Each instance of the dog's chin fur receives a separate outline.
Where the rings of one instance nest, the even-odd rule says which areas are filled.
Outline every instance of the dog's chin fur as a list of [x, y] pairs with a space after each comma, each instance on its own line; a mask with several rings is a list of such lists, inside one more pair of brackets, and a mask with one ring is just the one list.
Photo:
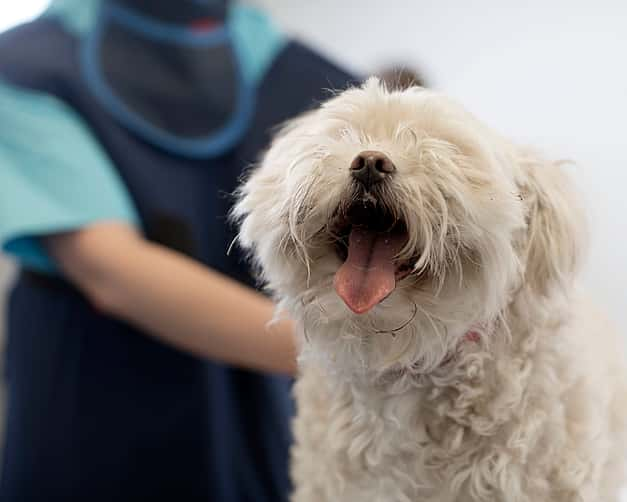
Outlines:
[[[559, 164], [504, 140], [446, 97], [418, 88], [390, 93], [372, 78], [362, 88], [350, 89], [284, 127], [261, 162], [242, 187], [233, 215], [241, 224], [239, 243], [250, 251], [263, 280], [283, 310], [299, 322], [301, 339], [300, 378], [295, 388], [298, 404], [293, 455], [294, 501], [576, 501], [615, 501], [622, 478], [625, 446], [625, 374], [618, 337], [577, 293], [574, 283], [585, 236], [585, 222], [576, 196]], [[408, 240], [397, 259], [411, 264], [413, 272], [399, 281], [391, 294], [367, 313], [356, 315], [339, 299], [332, 282], [341, 263], [333, 223], [357, 194], [348, 168], [360, 151], [382, 151], [398, 170], [377, 189], [376, 200], [406, 226]]]

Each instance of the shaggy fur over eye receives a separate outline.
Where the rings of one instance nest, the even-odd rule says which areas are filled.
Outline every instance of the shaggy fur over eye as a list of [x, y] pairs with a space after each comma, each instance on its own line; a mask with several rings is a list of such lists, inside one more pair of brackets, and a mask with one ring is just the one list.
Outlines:
[[282, 310], [298, 321], [301, 340], [300, 375], [295, 390], [298, 405], [292, 461], [293, 502], [421, 501], [442, 502], [497, 501], [516, 502], [615, 501], [624, 476], [627, 380], [620, 338], [576, 288], [576, 273], [585, 242], [585, 218], [562, 165], [498, 136], [455, 102], [439, 94], [419, 88], [389, 92], [373, 78], [362, 87], [348, 90], [286, 125], [241, 188], [233, 216], [240, 225], [239, 243], [249, 251], [262, 279]]

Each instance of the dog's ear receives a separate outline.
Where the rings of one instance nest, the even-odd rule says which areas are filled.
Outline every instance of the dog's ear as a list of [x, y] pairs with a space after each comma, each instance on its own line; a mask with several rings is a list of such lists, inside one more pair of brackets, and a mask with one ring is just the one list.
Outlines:
[[522, 245], [525, 284], [538, 294], [547, 295], [556, 288], [569, 290], [582, 256], [585, 244], [586, 224], [584, 213], [572, 181], [565, 171], [566, 162], [548, 162], [533, 154], [526, 153], [521, 155], [519, 163], [522, 176], [519, 182], [522, 200], [526, 207], [527, 229]]
[[290, 176], [297, 165], [297, 159], [302, 159], [309, 151], [309, 146], [301, 140], [312, 135], [309, 118], [317, 111], [311, 111], [289, 121], [284, 124], [277, 130], [270, 146], [257, 164], [249, 170], [235, 194], [235, 203], [230, 213], [230, 220], [239, 229], [236, 241], [240, 248], [245, 251], [253, 264], [262, 282], [275, 286], [279, 278], [286, 277], [288, 262], [284, 259], [287, 254], [300, 252], [296, 245], [303, 243], [294, 239], [294, 229], [297, 204], [295, 202], [306, 191], [300, 190], [292, 190], [294, 184], [298, 185], [298, 177]]

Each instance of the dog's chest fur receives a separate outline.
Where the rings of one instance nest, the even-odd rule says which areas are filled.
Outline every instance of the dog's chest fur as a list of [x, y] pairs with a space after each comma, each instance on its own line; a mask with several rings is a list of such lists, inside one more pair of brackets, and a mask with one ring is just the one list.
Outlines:
[[[594, 379], [584, 373], [590, 369], [585, 359], [591, 354], [568, 337], [568, 327], [563, 327], [558, 334], [552, 330], [529, 333], [495, 359], [488, 352], [472, 347], [440, 372], [428, 377], [413, 378], [413, 384], [386, 383], [372, 384], [356, 380], [342, 380], [312, 366], [304, 367], [295, 389], [299, 410], [296, 420], [292, 472], [296, 488], [292, 501], [297, 502], [351, 501], [388, 502], [405, 501], [438, 502], [503, 501], [510, 502], [596, 500], [597, 493], [612, 493], [614, 478], [621, 477], [611, 467], [622, 463], [611, 455], [613, 441], [623, 441], [618, 432], [623, 426], [612, 422], [611, 408], [615, 407], [616, 389], [595, 387]], [[581, 359], [581, 366], [573, 365], [572, 359]]]

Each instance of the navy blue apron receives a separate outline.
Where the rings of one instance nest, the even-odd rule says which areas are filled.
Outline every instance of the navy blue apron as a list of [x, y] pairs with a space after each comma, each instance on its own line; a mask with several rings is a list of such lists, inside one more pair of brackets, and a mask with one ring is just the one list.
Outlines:
[[[0, 501], [59, 500], [112, 501], [175, 500], [276, 502], [287, 499], [288, 487], [289, 418], [292, 411], [288, 379], [257, 374], [194, 358], [163, 345], [125, 323], [100, 314], [74, 287], [62, 279], [24, 270], [10, 295], [7, 356], [9, 395], [7, 432], [0, 490]], [[138, 210], [145, 236], [249, 285], [254, 284], [239, 253], [225, 254], [235, 232], [224, 222], [232, 201], [226, 194], [233, 192], [243, 169], [255, 161], [268, 142], [272, 127], [323, 100], [327, 88], [344, 88], [351, 77], [300, 44], [289, 41], [276, 56], [260, 84], [251, 89], [241, 82], [236, 58], [224, 44], [202, 46], [202, 50], [218, 59], [226, 80], [214, 87], [192, 92], [183, 115], [179, 107], [188, 90], [183, 80], [168, 99], [157, 93], [153, 100], [127, 75], [116, 75], [115, 57], [122, 64], [145, 63], [146, 72], [159, 76], [160, 69], [140, 60], [125, 60], [123, 47], [142, 46], [142, 20], [162, 22], [181, 12], [153, 11], [149, 1], [121, 2], [122, 12], [106, 11], [90, 38], [80, 39], [54, 18], [43, 18], [0, 35], [0, 77], [15, 86], [50, 94], [66, 102], [83, 117], [116, 166]], [[200, 78], [210, 79], [210, 69], [192, 63], [179, 71], [200, 72]], [[199, 21], [201, 29], [224, 16], [219, 9]], [[126, 14], [137, 15], [135, 30], [125, 30]], [[167, 52], [168, 32], [155, 40]], [[215, 103], [217, 119], [206, 102]], [[115, 43], [125, 37], [122, 49]], [[180, 62], [173, 52], [171, 63]], [[123, 32], [117, 40], [115, 29]]]

